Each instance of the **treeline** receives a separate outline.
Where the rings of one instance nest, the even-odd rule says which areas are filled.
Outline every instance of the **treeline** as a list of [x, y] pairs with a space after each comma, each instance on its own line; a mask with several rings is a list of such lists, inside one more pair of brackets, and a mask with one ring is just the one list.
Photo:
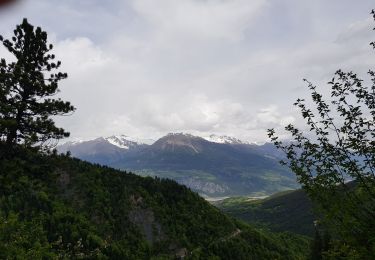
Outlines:
[[[266, 233], [234, 220], [220, 212], [195, 193], [171, 180], [144, 178], [128, 173], [74, 159], [64, 155], [36, 153], [27, 149], [20, 148], [12, 159], [1, 158], [0, 163], [0, 259], [15, 256], [28, 259], [55, 258], [149, 259], [172, 259], [180, 254], [195, 259], [206, 259], [211, 256], [217, 259], [302, 259], [308, 250], [308, 240], [298, 236]], [[241, 230], [238, 234], [234, 234], [237, 230]]]

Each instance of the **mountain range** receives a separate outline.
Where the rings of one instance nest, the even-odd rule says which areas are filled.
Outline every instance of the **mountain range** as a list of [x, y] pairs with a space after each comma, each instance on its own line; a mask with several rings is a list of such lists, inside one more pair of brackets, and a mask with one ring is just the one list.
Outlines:
[[262, 195], [269, 194], [279, 191], [298, 188], [295, 177], [287, 168], [280, 165], [279, 161], [282, 155], [272, 144], [257, 145], [242, 141], [233, 137], [211, 135], [205, 138], [184, 133], [170, 133], [155, 141], [131, 138], [125, 135], [102, 137], [92, 140], [66, 143], [57, 147], [58, 152], [63, 153], [69, 151], [75, 157], [91, 162], [131, 171], [144, 176], [154, 176], [162, 178], [169, 178], [187, 186], [204, 196], [213, 197], [243, 195]]

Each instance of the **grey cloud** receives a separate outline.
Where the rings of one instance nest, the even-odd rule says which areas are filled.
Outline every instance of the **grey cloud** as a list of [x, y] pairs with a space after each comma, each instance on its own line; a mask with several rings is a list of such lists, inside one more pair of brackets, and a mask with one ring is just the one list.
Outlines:
[[[63, 62], [63, 70], [68, 72], [69, 78], [61, 84], [61, 97], [71, 101], [78, 109], [73, 116], [56, 119], [59, 124], [72, 132], [72, 138], [87, 138], [122, 133], [135, 136], [156, 138], [170, 131], [185, 131], [203, 135], [213, 133], [233, 135], [251, 141], [266, 141], [266, 129], [270, 127], [282, 128], [286, 123], [293, 122], [302, 125], [297, 112], [291, 105], [296, 98], [307, 95], [302, 78], [307, 78], [323, 87], [334, 71], [339, 68], [358, 70], [363, 73], [375, 63], [368, 43], [374, 36], [368, 28], [372, 23], [368, 17], [372, 1], [367, 0], [357, 4], [350, 1], [302, 1], [292, 0], [282, 1], [260, 0], [253, 1], [241, 0], [167, 0], [89, 1], [25, 0], [18, 8], [0, 18], [1, 34], [9, 35], [15, 24], [25, 17], [49, 32], [50, 39], [54, 42], [56, 55]], [[0, 48], [1, 57], [6, 52]]]

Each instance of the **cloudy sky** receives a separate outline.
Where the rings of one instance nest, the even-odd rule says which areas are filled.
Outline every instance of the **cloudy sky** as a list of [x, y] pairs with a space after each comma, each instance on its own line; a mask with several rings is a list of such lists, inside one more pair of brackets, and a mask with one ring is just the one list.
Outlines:
[[[375, 68], [374, 54], [368, 43], [375, 39], [374, 25], [369, 13], [375, 6], [372, 0], [314, 0], [106, 0], [19, 0], [17, 4], [0, 11], [0, 34], [9, 38], [15, 26], [25, 17], [34, 25], [40, 26], [47, 31], [57, 57], [63, 62], [62, 70], [68, 73], [69, 78], [60, 83], [61, 96], [75, 105], [78, 110], [71, 116], [57, 119], [58, 124], [70, 131], [72, 139], [87, 139], [115, 134], [125, 134], [136, 137], [157, 138], [169, 132], [188, 132], [201, 135], [212, 133], [231, 135], [250, 141], [266, 141], [266, 129], [272, 127], [278, 128], [291, 122], [302, 126], [301, 120], [291, 104], [299, 97], [306, 97], [308, 93], [302, 79], [306, 78], [321, 86], [323, 90], [336, 69], [354, 70], [365, 77], [368, 68]], [[10, 56], [0, 47], [0, 57]]]

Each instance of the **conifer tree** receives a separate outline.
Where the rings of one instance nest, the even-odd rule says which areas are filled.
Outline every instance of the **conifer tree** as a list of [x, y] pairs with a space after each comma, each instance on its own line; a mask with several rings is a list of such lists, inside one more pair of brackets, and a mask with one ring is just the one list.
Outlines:
[[0, 40], [4, 47], [15, 57], [16, 60], [8, 63], [3, 57], [0, 61], [0, 138], [1, 142], [6, 143], [7, 147], [12, 147], [18, 144], [22, 144], [26, 146], [34, 146], [45, 147], [48, 141], [56, 140], [70, 135], [63, 129], [56, 126], [51, 116], [64, 115], [72, 112], [76, 109], [68, 102], [63, 101], [59, 98], [52, 98], [59, 92], [58, 85], [59, 81], [66, 78], [68, 74], [54, 71], [60, 67], [61, 61], [55, 61], [55, 55], [50, 53], [54, 46], [47, 43], [47, 33], [39, 27], [35, 28], [25, 18], [20, 25], [17, 25], [14, 31], [14, 36], [9, 39], [4, 39], [0, 34]]

